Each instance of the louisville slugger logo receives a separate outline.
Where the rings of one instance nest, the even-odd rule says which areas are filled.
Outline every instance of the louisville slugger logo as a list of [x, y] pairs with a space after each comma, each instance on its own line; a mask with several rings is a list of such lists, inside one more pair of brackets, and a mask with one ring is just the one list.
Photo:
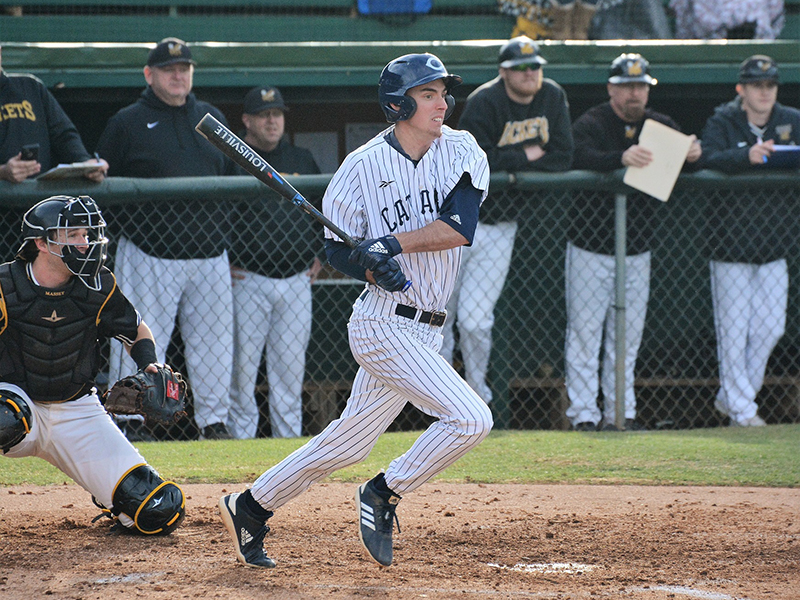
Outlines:
[[214, 134], [229, 146], [235, 150], [257, 169], [262, 172], [266, 171], [266, 175], [284, 185], [284, 180], [271, 168], [269, 164], [254, 151], [242, 141], [232, 134], [223, 126], [219, 126]]

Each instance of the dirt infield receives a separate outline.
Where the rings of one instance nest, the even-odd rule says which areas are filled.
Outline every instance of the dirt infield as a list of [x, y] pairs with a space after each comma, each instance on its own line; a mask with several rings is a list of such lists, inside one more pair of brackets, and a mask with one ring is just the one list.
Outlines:
[[239, 485], [186, 485], [188, 515], [183, 525], [170, 537], [148, 538], [108, 533], [108, 520], [90, 523], [97, 512], [86, 493], [74, 486], [23, 486], [0, 489], [0, 597], [9, 600], [28, 600], [45, 597], [74, 599], [125, 598], [149, 599], [204, 598], [279, 600], [392, 598], [463, 599], [585, 598], [746, 600], [797, 600], [800, 596], [800, 489], [442, 484], [433, 482], [404, 499], [397, 510], [402, 531], [395, 535], [395, 565], [384, 569], [367, 558], [355, 530], [354, 484], [324, 483], [317, 486], [276, 513], [266, 543], [268, 554], [279, 562], [275, 570], [248, 569], [236, 563], [215, 507], [219, 495], [243, 488]]

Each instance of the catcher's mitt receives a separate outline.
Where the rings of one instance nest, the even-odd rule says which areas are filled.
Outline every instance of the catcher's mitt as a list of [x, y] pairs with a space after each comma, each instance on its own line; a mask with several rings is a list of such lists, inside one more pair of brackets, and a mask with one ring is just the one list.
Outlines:
[[113, 414], [131, 415], [135, 414], [144, 415], [146, 423], [153, 419], [157, 423], [168, 425], [178, 421], [181, 417], [186, 416], [185, 407], [186, 384], [179, 372], [173, 371], [169, 365], [157, 363], [158, 373], [150, 373], [143, 370], [119, 380], [105, 393], [103, 398], [106, 411]]

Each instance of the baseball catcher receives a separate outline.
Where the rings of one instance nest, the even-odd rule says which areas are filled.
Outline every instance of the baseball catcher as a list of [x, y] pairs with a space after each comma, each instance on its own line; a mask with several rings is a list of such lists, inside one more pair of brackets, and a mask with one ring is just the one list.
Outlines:
[[126, 392], [109, 401], [121, 411], [134, 410], [156, 420], [172, 420], [182, 413], [185, 386], [180, 375], [157, 362], [152, 332], [120, 289], [112, 272], [104, 266], [107, 244], [104, 219], [91, 197], [52, 196], [36, 204], [23, 216], [21, 246], [14, 261], [0, 265], [0, 352], [5, 365], [0, 382], [0, 450], [6, 458], [43, 457], [85, 489], [121, 531], [150, 535], [168, 534], [180, 525], [185, 513], [185, 497], [179, 486], [161, 478], [117, 427], [101, 403], [94, 383], [99, 367], [99, 344], [103, 339], [116, 338], [128, 349], [139, 370]]
[[154, 421], [159, 424], [170, 425], [186, 415], [184, 408], [185, 402], [186, 383], [179, 372], [173, 371], [169, 365], [154, 363], [134, 374], [119, 380], [104, 394], [104, 404], [107, 412], [114, 414], [131, 415], [143, 415], [146, 422]]

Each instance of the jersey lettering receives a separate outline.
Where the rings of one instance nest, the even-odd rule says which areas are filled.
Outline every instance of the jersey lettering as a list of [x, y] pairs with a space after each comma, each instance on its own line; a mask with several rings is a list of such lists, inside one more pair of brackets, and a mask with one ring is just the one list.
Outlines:
[[36, 116], [30, 102], [26, 100], [20, 103], [10, 103], [0, 106], [0, 121], [20, 118], [24, 118], [36, 122]]
[[421, 214], [424, 215], [427, 213], [435, 214], [439, 214], [440, 208], [438, 200], [438, 190], [434, 189], [433, 196], [433, 205], [431, 202], [430, 194], [428, 190], [423, 190], [420, 192], [421, 202]]
[[539, 139], [542, 145], [546, 145], [549, 141], [549, 122], [546, 116], [540, 116], [520, 121], [507, 122], [502, 135], [497, 144], [498, 147], [513, 145]]
[[[404, 201], [402, 199], [394, 202], [394, 206], [395, 220], [392, 222], [389, 221], [389, 207], [384, 207], [381, 211], [381, 216], [384, 222], [391, 232], [394, 232], [399, 227], [409, 220], [409, 215], [404, 205]], [[410, 196], [406, 196], [405, 202], [410, 202]]]

